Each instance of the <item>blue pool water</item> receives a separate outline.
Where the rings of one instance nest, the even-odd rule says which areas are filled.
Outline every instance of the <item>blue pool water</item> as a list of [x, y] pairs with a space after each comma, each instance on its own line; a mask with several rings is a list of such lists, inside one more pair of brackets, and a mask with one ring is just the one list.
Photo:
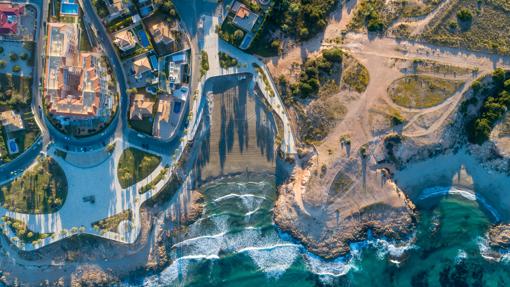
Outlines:
[[143, 30], [139, 30], [138, 32], [138, 36], [142, 45], [144, 48], [148, 46], [150, 45], [148, 44], [150, 44], [146, 34]]
[[15, 141], [13, 140], [9, 140], [8, 142], [10, 150], [13, 153], [17, 153], [18, 151], [18, 147]]
[[61, 4], [61, 14], [72, 15], [78, 15], [79, 11], [79, 5], [74, 2], [76, 1], [72, 0], [67, 0], [69, 1], [63, 1]]
[[180, 113], [181, 108], [182, 104], [181, 102], [175, 102], [174, 105], [174, 109], [173, 109], [176, 114]]
[[153, 69], [157, 69], [158, 67], [158, 61], [156, 55], [153, 54], [149, 56], [149, 58], [151, 65]]
[[144, 17], [148, 15], [152, 12], [152, 7], [150, 6], [145, 6], [141, 8], [140, 11], [141, 16]]

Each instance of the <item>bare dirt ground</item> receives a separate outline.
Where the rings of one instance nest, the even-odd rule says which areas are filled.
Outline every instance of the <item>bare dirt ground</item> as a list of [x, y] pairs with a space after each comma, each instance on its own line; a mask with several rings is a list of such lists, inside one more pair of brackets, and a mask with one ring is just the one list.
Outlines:
[[[289, 183], [281, 187], [275, 210], [275, 221], [285, 230], [290, 232], [318, 254], [330, 258], [347, 252], [348, 248], [345, 242], [363, 238], [367, 229], [375, 229], [379, 234], [390, 233], [396, 239], [408, 234], [414, 213], [413, 205], [385, 174], [391, 172], [378, 162], [389, 156], [383, 143], [388, 134], [395, 134], [401, 138], [409, 139], [416, 147], [398, 155], [407, 158], [418, 151], [420, 146], [442, 142], [443, 132], [475, 79], [491, 72], [497, 67], [510, 67], [510, 58], [501, 56], [442, 47], [411, 41], [404, 41], [386, 37], [376, 37], [364, 34], [347, 33], [341, 43], [333, 42], [355, 58], [369, 70], [370, 81], [366, 91], [345, 104], [348, 110], [342, 121], [338, 123], [325, 139], [309, 150], [310, 154], [297, 162], [297, 166]], [[428, 108], [416, 109], [399, 107], [388, 96], [387, 87], [397, 79], [413, 73], [410, 68], [416, 58], [435, 62], [452, 71], [464, 71], [460, 73], [429, 70], [421, 73], [430, 76], [463, 81], [464, 85], [441, 104]], [[324, 35], [286, 52], [279, 58], [270, 59], [269, 65], [274, 77], [293, 75], [292, 71], [305, 59], [331, 43], [325, 39], [335, 37], [327, 32], [346, 27], [352, 8], [350, 14], [344, 7], [340, 20], [329, 25]], [[337, 188], [335, 182], [341, 172], [352, 181], [351, 188], [339, 195], [331, 192]], [[414, 24], [421, 30], [434, 15], [428, 15]], [[391, 116], [397, 112], [405, 123], [396, 125], [391, 123]], [[348, 139], [347, 144], [340, 139]], [[395, 225], [402, 226], [398, 231]]]

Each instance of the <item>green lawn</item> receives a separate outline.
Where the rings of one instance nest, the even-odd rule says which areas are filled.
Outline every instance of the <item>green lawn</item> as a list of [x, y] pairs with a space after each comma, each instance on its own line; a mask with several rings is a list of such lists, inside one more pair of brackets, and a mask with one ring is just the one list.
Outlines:
[[161, 157], [153, 154], [151, 154], [135, 148], [129, 148], [124, 150], [120, 158], [117, 170], [117, 174], [120, 184], [122, 188], [126, 188], [137, 183], [145, 178], [153, 171], [154, 171], [161, 161]]
[[406, 76], [395, 81], [388, 87], [388, 94], [397, 105], [408, 108], [429, 108], [440, 104], [450, 97], [462, 86], [463, 82], [459, 81], [420, 75], [416, 75], [412, 76]]
[[0, 198], [3, 207], [9, 210], [24, 213], [31, 213], [40, 214], [56, 212], [61, 208], [65, 201], [67, 194], [67, 180], [62, 169], [52, 158], [47, 157], [45, 158], [40, 158], [34, 167], [26, 171], [22, 176], [7, 184], [1, 187]]

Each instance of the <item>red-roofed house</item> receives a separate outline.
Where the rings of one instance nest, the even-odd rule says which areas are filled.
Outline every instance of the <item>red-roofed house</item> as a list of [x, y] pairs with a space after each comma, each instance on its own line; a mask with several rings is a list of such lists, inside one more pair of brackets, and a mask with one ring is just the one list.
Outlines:
[[14, 6], [10, 4], [2, 3], [0, 6], [0, 35], [18, 34], [17, 26], [20, 16], [24, 14], [24, 6]]

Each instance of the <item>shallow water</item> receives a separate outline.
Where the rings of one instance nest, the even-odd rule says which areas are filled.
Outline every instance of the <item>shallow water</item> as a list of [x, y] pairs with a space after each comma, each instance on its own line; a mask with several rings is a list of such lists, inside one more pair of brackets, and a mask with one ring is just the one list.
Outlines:
[[159, 274], [138, 279], [134, 285], [155, 286], [364, 286], [510, 286], [510, 267], [507, 263], [487, 260], [481, 254], [485, 247], [483, 238], [492, 220], [476, 201], [457, 195], [444, 196], [433, 205], [423, 206], [420, 214], [414, 243], [395, 245], [381, 239], [371, 239], [366, 242], [352, 245], [352, 256], [331, 261], [325, 261], [311, 254], [286, 234], [279, 232], [272, 222], [272, 212], [276, 191], [273, 178], [236, 178], [217, 182], [208, 186], [205, 191], [206, 207], [202, 218], [191, 226], [185, 239], [176, 244], [172, 254], [173, 264]]

